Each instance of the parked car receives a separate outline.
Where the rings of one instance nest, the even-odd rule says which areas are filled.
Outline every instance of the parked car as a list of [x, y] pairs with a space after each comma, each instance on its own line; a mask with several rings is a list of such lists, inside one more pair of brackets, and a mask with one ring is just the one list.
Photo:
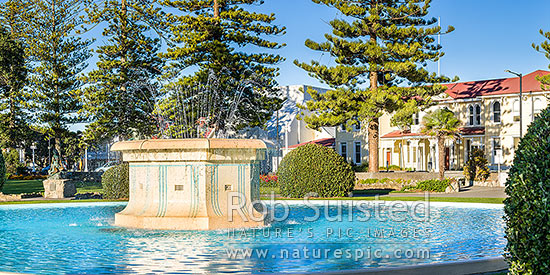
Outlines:
[[117, 163], [116, 161], [110, 161], [106, 163], [103, 166], [99, 167], [93, 171], [96, 172], [102, 172], [102, 173], [106, 171], [110, 168], [118, 164]]

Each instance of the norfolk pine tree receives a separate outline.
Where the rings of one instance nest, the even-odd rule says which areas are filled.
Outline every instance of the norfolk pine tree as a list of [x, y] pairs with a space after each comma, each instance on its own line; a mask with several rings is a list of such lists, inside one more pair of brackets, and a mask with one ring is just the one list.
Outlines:
[[[213, 74], [220, 86], [216, 88], [224, 92], [224, 97], [217, 100], [216, 105], [221, 109], [227, 110], [232, 103], [230, 99], [249, 80], [254, 80], [243, 92], [243, 100], [238, 104], [234, 115], [237, 119], [239, 128], [262, 126], [272, 115], [274, 106], [280, 105], [279, 92], [275, 87], [278, 83], [273, 79], [279, 74], [277, 64], [283, 61], [282, 57], [273, 52], [285, 45], [269, 41], [267, 36], [281, 35], [285, 33], [285, 28], [274, 25], [275, 15], [252, 12], [245, 10], [246, 6], [263, 4], [263, 0], [163, 0], [162, 4], [172, 8], [177, 8], [182, 13], [176, 14], [169, 14], [170, 28], [175, 46], [168, 49], [164, 56], [171, 60], [169, 76], [179, 79], [174, 86], [186, 87], [195, 84], [206, 85]], [[227, 118], [220, 115], [216, 121], [218, 128], [223, 131], [225, 126], [224, 122]], [[184, 76], [182, 70], [195, 71], [190, 75]]]
[[28, 25], [26, 19], [30, 16], [33, 2], [29, 0], [8, 0], [0, 5], [0, 20], [2, 21], [2, 25], [10, 34], [13, 39], [18, 40], [25, 40], [29, 33]]
[[1, 147], [14, 148], [21, 145], [27, 136], [29, 129], [29, 123], [30, 119], [25, 110], [28, 107], [26, 103], [29, 97], [25, 87], [27, 83], [27, 57], [24, 52], [25, 50], [25, 39], [28, 30], [24, 22], [24, 18], [28, 16], [32, 2], [24, 0], [22, 1], [9, 0], [0, 5], [0, 19], [2, 23], [1, 36], [1, 46], [2, 55], [0, 56], [1, 70], [0, 74], [1, 90], [0, 100], [1, 110], [6, 110], [1, 119], [3, 122], [0, 131], [1, 138], [0, 139]]
[[164, 16], [159, 7], [155, 5], [156, 1], [128, 0], [104, 0], [99, 2], [91, 0], [86, 10], [89, 23], [93, 24], [106, 23], [107, 25], [103, 31], [103, 36], [108, 38], [106, 44], [98, 47], [95, 51], [98, 55], [97, 68], [86, 75], [84, 79], [88, 85], [83, 91], [83, 112], [90, 122], [86, 132], [86, 139], [98, 141], [118, 136], [123, 140], [134, 136], [147, 137], [151, 135], [154, 129], [155, 123], [152, 115], [157, 94], [158, 84], [155, 80], [161, 73], [163, 62], [158, 53], [161, 46], [161, 39], [148, 37], [150, 31], [157, 31], [161, 36], [163, 27], [161, 21]]
[[0, 27], [0, 118], [2, 121], [0, 128], [0, 144], [2, 148], [16, 148], [25, 137], [25, 132], [28, 128], [27, 124], [24, 104], [25, 100], [25, 95], [23, 90], [26, 83], [27, 73], [27, 69], [25, 65], [25, 56], [23, 47], [21, 42], [14, 39], [6, 29]]
[[32, 15], [25, 19], [29, 29], [29, 34], [26, 42], [31, 53], [32, 69], [30, 78], [33, 91], [33, 106], [36, 111], [38, 122], [46, 125], [49, 133], [54, 139], [56, 148], [62, 155], [61, 144], [63, 134], [67, 129], [67, 125], [79, 121], [76, 114], [81, 108], [77, 90], [81, 87], [82, 82], [78, 80], [80, 72], [87, 66], [86, 61], [90, 56], [88, 49], [91, 41], [80, 38], [77, 32], [82, 23], [81, 14], [81, 0], [38, 0], [33, 3]]
[[[325, 34], [326, 41], [321, 43], [306, 40], [305, 45], [312, 50], [328, 53], [333, 57], [336, 65], [331, 66], [312, 61], [308, 64], [296, 60], [295, 64], [305, 70], [311, 75], [329, 86], [333, 89], [322, 95], [310, 90], [313, 100], [306, 103], [305, 108], [313, 113], [303, 119], [309, 126], [316, 129], [322, 126], [352, 125], [360, 121], [368, 122], [369, 164], [369, 172], [377, 172], [379, 168], [378, 159], [379, 124], [378, 119], [384, 113], [393, 113], [398, 120], [392, 120], [392, 124], [399, 124], [403, 118], [410, 117], [422, 106], [429, 104], [431, 96], [439, 94], [446, 89], [438, 83], [450, 81], [445, 77], [439, 77], [434, 73], [426, 71], [427, 61], [436, 61], [444, 54], [438, 50], [442, 47], [435, 43], [434, 36], [441, 33], [441, 27], [435, 26], [436, 18], [426, 18], [431, 0], [369, 0], [355, 1], [333, 0], [312, 0], [313, 2], [336, 8], [343, 14], [344, 18], [331, 20], [332, 34]], [[446, 32], [450, 32], [454, 29], [450, 27]]]

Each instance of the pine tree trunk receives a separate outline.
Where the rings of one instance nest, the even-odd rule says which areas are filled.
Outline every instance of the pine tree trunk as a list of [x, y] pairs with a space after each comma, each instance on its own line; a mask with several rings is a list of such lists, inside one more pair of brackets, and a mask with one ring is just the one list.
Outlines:
[[[127, 81], [126, 83], [128, 73], [126, 69], [127, 58], [128, 54], [127, 41], [128, 24], [127, 7], [126, 0], [121, 0], [121, 8], [122, 12], [121, 25], [121, 49], [122, 53], [121, 60], [121, 74], [124, 80], [120, 87], [121, 93], [118, 99], [119, 101], [121, 100], [125, 103], [127, 96]], [[119, 135], [119, 139], [123, 141], [127, 139], [127, 127], [130, 127], [126, 122], [127, 117], [124, 113], [124, 110], [120, 110], [120, 117], [118, 125]]]
[[[369, 156], [369, 172], [379, 172], [379, 154], [378, 150], [379, 144], [379, 122], [378, 118], [373, 118], [369, 121], [368, 130]], [[378, 76], [377, 72], [370, 72], [370, 90], [375, 91], [378, 87]], [[376, 37], [372, 36], [371, 37], [370, 41], [376, 43]]]
[[439, 164], [439, 178], [440, 180], [444, 180], [445, 178], [445, 151], [444, 140], [445, 142], [444, 136], [440, 135], [438, 135], [438, 148], [439, 154], [438, 152]]
[[62, 158], [61, 143], [61, 138], [59, 134], [57, 133], [55, 133], [54, 140], [55, 144], [55, 148], [57, 151], [59, 155], [59, 158], [60, 160], [64, 158]]
[[214, 18], [218, 18], [219, 16], [219, 5], [218, 0], [214, 0], [213, 6], [214, 14]]
[[369, 172], [379, 172], [379, 162], [378, 149], [379, 121], [377, 117], [369, 121], [368, 128], [368, 132], [369, 154]]

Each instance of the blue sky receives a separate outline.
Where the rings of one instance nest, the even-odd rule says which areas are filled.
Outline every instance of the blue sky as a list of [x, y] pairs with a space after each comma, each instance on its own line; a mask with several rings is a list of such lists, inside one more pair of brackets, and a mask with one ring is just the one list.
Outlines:
[[[550, 1], [544, 0], [515, 1], [509, 0], [433, 0], [430, 15], [436, 17], [441, 17], [442, 28], [451, 25], [456, 28], [455, 32], [441, 37], [445, 55], [441, 61], [441, 73], [448, 76], [458, 76], [463, 81], [510, 77], [504, 70], [508, 69], [526, 74], [539, 69], [547, 70], [550, 61], [531, 47], [532, 43], [541, 43], [544, 39], [539, 33], [539, 29], [550, 30]], [[316, 4], [309, 0], [265, 0], [265, 4], [255, 9], [259, 11], [272, 12], [277, 16], [276, 24], [287, 26], [287, 35], [275, 39], [284, 42], [288, 45], [279, 51], [287, 60], [280, 65], [280, 75], [277, 79], [280, 85], [303, 84], [322, 86], [318, 81], [293, 64], [294, 58], [302, 61], [319, 60], [324, 63], [330, 61], [330, 57], [311, 50], [304, 46], [304, 41], [308, 38], [322, 42], [324, 33], [330, 32], [330, 26], [326, 23], [338, 16], [335, 9]], [[433, 72], [438, 71], [435, 64], [429, 67]]]

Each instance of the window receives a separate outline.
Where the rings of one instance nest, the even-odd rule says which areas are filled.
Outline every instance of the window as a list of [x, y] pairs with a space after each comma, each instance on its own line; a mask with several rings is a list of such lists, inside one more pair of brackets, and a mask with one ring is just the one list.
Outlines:
[[[500, 138], [493, 138], [492, 146], [493, 148], [493, 164], [497, 164], [497, 155], [499, 150], [501, 150], [501, 143]], [[503, 161], [501, 160], [498, 161], [500, 163]]]
[[474, 116], [475, 116], [474, 112], [474, 108], [471, 104], [469, 107], [469, 125], [474, 125]]
[[347, 162], [347, 144], [346, 142], [342, 142], [341, 145], [340, 149], [341, 149], [340, 153], [342, 157], [343, 157], [346, 162]]
[[478, 103], [478, 105], [476, 105], [476, 125], [480, 125], [481, 123], [481, 107]]
[[513, 120], [515, 121], [519, 121], [520, 119], [520, 102], [517, 98], [513, 103]]
[[500, 102], [496, 101], [497, 102], [494, 102], [492, 106], [493, 116], [493, 122], [496, 123], [500, 123], [501, 121], [501, 109]]
[[355, 162], [356, 164], [360, 164], [361, 162], [361, 143], [360, 141], [356, 141], [355, 144]]
[[481, 106], [478, 104], [474, 104], [476, 105], [470, 105], [468, 109], [469, 113], [469, 119], [468, 123], [470, 126], [479, 125], [481, 124]]
[[419, 113], [415, 113], [414, 115], [413, 113], [412, 121], [412, 125], [419, 125]]

